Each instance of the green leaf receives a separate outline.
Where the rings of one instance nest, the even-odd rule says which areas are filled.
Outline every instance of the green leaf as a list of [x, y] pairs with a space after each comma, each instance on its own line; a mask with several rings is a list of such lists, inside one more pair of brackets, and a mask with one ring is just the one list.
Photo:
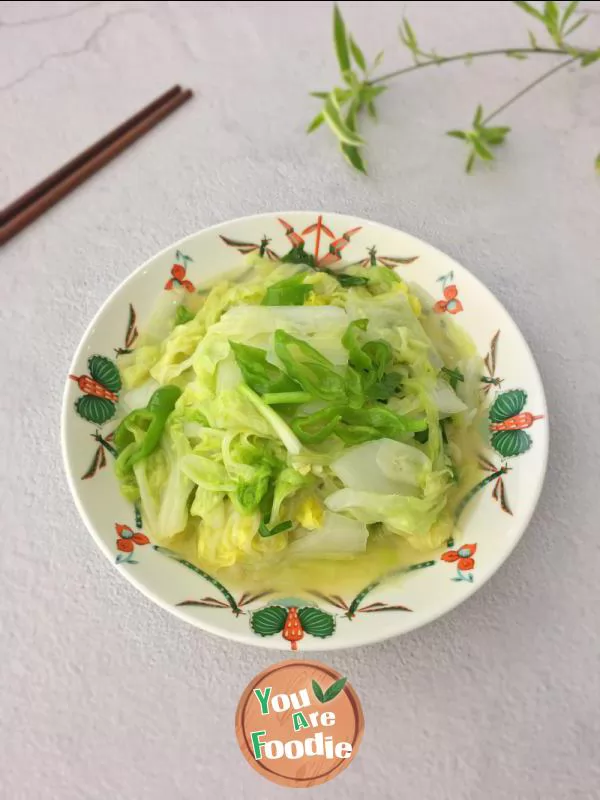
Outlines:
[[334, 95], [330, 94], [326, 100], [323, 111], [325, 120], [335, 135], [344, 143], [358, 147], [365, 144], [364, 140], [354, 132], [348, 128], [341, 116], [338, 102]]
[[355, 72], [351, 69], [348, 70], [345, 70], [342, 74], [343, 80], [347, 83], [350, 88], [349, 93], [348, 91], [349, 96], [357, 94], [363, 84]]
[[384, 86], [370, 86], [367, 84], [363, 84], [358, 95], [358, 101], [362, 104], [366, 105], [367, 109], [370, 102], [372, 103], [377, 97], [387, 90], [388, 87]]
[[475, 152], [471, 151], [467, 159], [466, 165], [465, 166], [465, 170], [467, 174], [471, 174], [475, 159]]
[[473, 125], [478, 126], [481, 122], [483, 115], [483, 109], [481, 104], [478, 104], [473, 120]]
[[104, 356], [98, 355], [93, 355], [88, 361], [88, 367], [90, 375], [93, 379], [110, 391], [116, 393], [120, 391], [122, 385], [119, 371], [115, 363]]
[[356, 146], [348, 145], [341, 141], [340, 146], [344, 156], [352, 167], [366, 175], [367, 173], [366, 167], [358, 149]]
[[600, 154], [599, 152], [595, 159], [595, 167], [596, 171], [600, 174]]
[[407, 46], [414, 54], [418, 53], [418, 45], [415, 33], [411, 26], [406, 17], [404, 17], [403, 20], [404, 32], [404, 36], [403, 40]]
[[487, 148], [479, 138], [473, 138], [472, 141], [473, 147], [477, 154], [481, 159], [489, 161], [494, 160], [494, 156], [492, 152]]
[[113, 417], [116, 411], [116, 406], [109, 399], [86, 395], [79, 398], [75, 403], [75, 410], [81, 417], [97, 425], [101, 425]]
[[581, 66], [586, 67], [590, 65], [600, 59], [600, 47], [598, 50], [587, 53], [581, 58]]
[[185, 265], [186, 264], [193, 261], [193, 259], [189, 256], [185, 254], [181, 251], [180, 250], [176, 250], [176, 260], [179, 261], [183, 261]]
[[315, 91], [314, 91], [309, 93], [310, 96], [320, 99], [325, 99], [329, 96], [329, 92]]
[[579, 4], [578, 0], [573, 0], [569, 4], [565, 10], [560, 24], [560, 28], [561, 32], [564, 31], [566, 24], [571, 16], [576, 11]]
[[515, 389], [500, 393], [489, 410], [489, 418], [492, 423], [500, 423], [522, 412], [525, 406], [527, 399], [527, 393], [521, 389]]
[[402, 42], [412, 54], [415, 63], [419, 63], [419, 55], [421, 55], [415, 33], [407, 19], [404, 16], [402, 25], [399, 28], [399, 35]]
[[306, 633], [318, 638], [326, 638], [332, 635], [335, 629], [335, 619], [333, 615], [315, 607], [305, 607], [298, 610], [298, 615], [302, 626]]
[[585, 14], [578, 19], [571, 27], [568, 31], [565, 32], [565, 36], [572, 34], [575, 30], [585, 23], [589, 18], [589, 14]]
[[536, 39], [534, 35], [531, 31], [528, 31], [529, 41], [533, 49], [537, 49], [540, 47], [539, 46]]
[[350, 59], [349, 54], [346, 28], [340, 11], [336, 3], [334, 9], [333, 23], [334, 41], [335, 48], [340, 69], [343, 72], [350, 69]]
[[358, 67], [365, 73], [367, 68], [363, 52], [350, 34], [349, 39], [349, 45], [351, 53]]
[[324, 703], [324, 695], [323, 691], [317, 681], [314, 678], [312, 681], [312, 686], [313, 692], [316, 698], [319, 702]]
[[261, 636], [269, 636], [282, 631], [284, 627], [288, 612], [287, 608], [280, 606], [268, 606], [255, 612], [251, 613], [250, 626], [255, 633]]
[[331, 701], [337, 697], [343, 689], [347, 681], [347, 677], [342, 677], [331, 684], [324, 693], [323, 690], [314, 678], [312, 682], [313, 692], [318, 701], [324, 704]]
[[559, 9], [557, 3], [551, 0], [544, 3], [544, 17], [548, 31], [552, 34], [558, 33]]
[[363, 345], [363, 351], [371, 361], [371, 366], [373, 370], [377, 381], [381, 381], [384, 377], [387, 368], [393, 360], [392, 349], [386, 340], [372, 340]]
[[[366, 174], [366, 169], [361, 155], [357, 147], [340, 142], [340, 146], [343, 154], [350, 164], [352, 166], [359, 171]], [[354, 133], [356, 133], [356, 105], [354, 101], [350, 106], [346, 119], [346, 123], [349, 129]]]
[[493, 433], [490, 440], [492, 446], [499, 454], [505, 458], [514, 457], [520, 455], [529, 450], [532, 444], [532, 439], [528, 434], [521, 430], [516, 430], [512, 431], [502, 431]]
[[480, 138], [484, 140], [487, 144], [496, 145], [503, 143], [506, 136], [510, 131], [510, 127], [502, 126], [490, 127], [489, 128], [481, 127], [478, 131]]
[[386, 400], [393, 396], [398, 392], [403, 380], [401, 374], [396, 372], [389, 372], [382, 376], [382, 380], [378, 381], [366, 389], [366, 396], [372, 400]]
[[521, 9], [532, 16], [540, 21], [544, 22], [545, 18], [543, 14], [535, 8], [528, 2], [520, 2], [515, 0], [514, 4]]
[[467, 140], [468, 136], [467, 135], [464, 131], [460, 130], [451, 130], [446, 132], [446, 135], [455, 138], [463, 140]]
[[374, 60], [373, 68], [377, 68], [381, 63], [383, 61], [384, 55], [384, 51], [382, 50], [377, 53], [377, 54]]
[[377, 120], [377, 112], [373, 100], [368, 100], [367, 103], [367, 112], [369, 116], [373, 119]]
[[511, 58], [519, 60], [525, 60], [527, 59], [527, 55], [517, 51], [507, 51], [506, 55]]
[[332, 93], [339, 105], [343, 103], [350, 98], [353, 94], [352, 90], [348, 89], [344, 89], [338, 87], [334, 88]]
[[267, 360], [267, 351], [230, 340], [230, 345], [245, 382], [251, 389], [259, 394], [296, 391], [301, 387], [278, 367]]
[[342, 691], [347, 681], [347, 677], [342, 677], [334, 682], [324, 693], [324, 703], [330, 702], [332, 700]]
[[307, 127], [306, 132], [309, 134], [319, 128], [325, 120], [324, 114], [320, 111], [313, 119]]
[[508, 126], [492, 126], [490, 127], [486, 127], [481, 129], [482, 133], [484, 131], [488, 133], [500, 136], [504, 136], [510, 132], [511, 128]]

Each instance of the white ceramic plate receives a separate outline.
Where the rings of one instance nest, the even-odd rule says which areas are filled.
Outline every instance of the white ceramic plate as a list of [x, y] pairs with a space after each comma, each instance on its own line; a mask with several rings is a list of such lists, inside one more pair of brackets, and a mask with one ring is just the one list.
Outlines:
[[[107, 300], [86, 331], [72, 363], [65, 389], [62, 417], [62, 444], [68, 480], [78, 509], [95, 541], [118, 570], [150, 599], [195, 626], [230, 639], [280, 649], [322, 650], [357, 646], [395, 636], [430, 622], [465, 600], [493, 574], [511, 552], [529, 523], [541, 490], [547, 462], [548, 436], [547, 410], [540, 376], [525, 340], [505, 309], [471, 273], [435, 248], [403, 232], [365, 220], [338, 214], [294, 211], [241, 218], [198, 232], [165, 249], [134, 272]], [[135, 345], [138, 330], [142, 330], [160, 294], [180, 285], [189, 291], [242, 262], [242, 254], [258, 250], [282, 256], [295, 247], [313, 255], [320, 265], [332, 267], [363, 261], [394, 267], [405, 280], [417, 282], [438, 299], [435, 313], [452, 314], [470, 334], [487, 363], [481, 386], [490, 402], [492, 431], [505, 434], [492, 438], [484, 479], [473, 497], [460, 536], [433, 559], [399, 578], [382, 575], [379, 583], [353, 597], [324, 596], [313, 602], [270, 595], [253, 600], [233, 593], [211, 576], [195, 571], [155, 550], [134, 517], [133, 508], [121, 496], [113, 472], [110, 436], [115, 427], [120, 386], [117, 367], [120, 353]], [[284, 639], [284, 623], [289, 614], [298, 615], [304, 635], [298, 643]]]

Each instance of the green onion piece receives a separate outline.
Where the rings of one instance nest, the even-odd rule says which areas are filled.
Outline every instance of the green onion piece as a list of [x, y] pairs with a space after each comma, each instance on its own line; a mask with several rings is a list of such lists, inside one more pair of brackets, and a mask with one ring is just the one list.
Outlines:
[[306, 273], [300, 272], [291, 277], [278, 282], [268, 287], [261, 305], [268, 306], [282, 306], [303, 305], [307, 296], [313, 291], [312, 286], [303, 284]]
[[367, 409], [353, 409], [347, 408], [342, 412], [344, 422], [353, 425], [366, 425], [377, 429], [383, 431], [385, 436], [392, 434], [404, 433], [424, 430], [427, 426], [426, 420], [415, 420], [400, 416], [385, 408], [378, 407]]
[[115, 471], [118, 479], [122, 480], [133, 471], [133, 466], [149, 456], [158, 446], [168, 418], [174, 408], [175, 404], [181, 393], [181, 389], [174, 385], [167, 385], [161, 387], [154, 392], [145, 409], [137, 409], [133, 411], [123, 419], [115, 431], [113, 439], [116, 448], [119, 454], [115, 466]]
[[342, 287], [346, 288], [356, 286], [363, 286], [369, 283], [368, 278], [360, 276], [353, 275], [341, 273], [335, 276]]
[[293, 523], [289, 520], [280, 523], [269, 529], [266, 524], [268, 517], [266, 517], [260, 521], [258, 531], [261, 537], [266, 538], [289, 530], [293, 527]]
[[442, 367], [441, 371], [446, 379], [450, 385], [452, 389], [456, 389], [458, 382], [464, 382], [464, 375], [460, 370], [456, 369], [451, 369], [444, 367]]
[[303, 443], [310, 444], [319, 443], [325, 441], [335, 430], [342, 418], [339, 407], [334, 406], [308, 415], [296, 417], [290, 424], [290, 426], [296, 435]]
[[325, 272], [337, 280], [342, 287], [347, 288], [355, 286], [363, 286], [368, 284], [369, 280], [367, 277], [359, 276], [337, 271], [324, 267], [320, 267], [319, 270]]
[[269, 405], [292, 404], [300, 404], [310, 402], [313, 398], [312, 394], [305, 392], [297, 391], [299, 392], [289, 392], [267, 393], [262, 396], [263, 402]]
[[348, 397], [348, 401], [351, 408], [360, 408], [364, 406], [366, 398], [361, 376], [353, 367], [348, 366], [345, 373], [346, 392]]
[[330, 401], [345, 402], [346, 396], [344, 379], [336, 371], [333, 364], [318, 351], [310, 345], [278, 328], [274, 335], [275, 352], [285, 368], [288, 375], [300, 384], [302, 389], [316, 397]]
[[385, 438], [382, 431], [370, 426], [365, 426], [341, 424], [336, 429], [335, 433], [345, 444], [354, 445], [361, 444], [365, 442]]
[[184, 305], [179, 305], [176, 311], [175, 318], [175, 326], [187, 323], [188, 322], [195, 318], [195, 314], [188, 309]]

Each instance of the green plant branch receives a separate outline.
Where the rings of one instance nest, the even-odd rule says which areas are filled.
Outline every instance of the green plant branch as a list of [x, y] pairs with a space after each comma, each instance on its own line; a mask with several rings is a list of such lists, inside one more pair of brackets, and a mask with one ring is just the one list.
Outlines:
[[414, 71], [431, 66], [442, 66], [443, 64], [460, 61], [470, 61], [476, 58], [501, 55], [510, 56], [515, 54], [522, 55], [536, 54], [551, 55], [568, 55], [569, 51], [564, 49], [548, 48], [503, 48], [473, 52], [464, 53], [451, 56], [434, 58], [427, 61], [423, 61], [378, 77], [367, 82], [370, 85], [375, 85]]
[[[469, 148], [465, 171], [470, 172], [478, 159], [488, 161], [495, 160], [493, 149], [503, 143], [511, 129], [506, 126], [492, 126], [488, 124], [530, 91], [563, 69], [575, 63], [584, 69], [600, 60], [600, 47], [591, 50], [575, 47], [566, 39], [587, 21], [588, 17], [579, 13], [577, 0], [573, 0], [564, 6], [548, 1], [540, 8], [529, 3], [517, 1], [513, 4], [541, 25], [553, 46], [546, 47], [538, 45], [535, 34], [528, 30], [529, 46], [491, 49], [440, 57], [434, 50], [422, 50], [410, 22], [404, 17], [399, 28], [400, 39], [415, 60], [412, 65], [375, 77], [371, 75], [383, 59], [383, 51], [379, 52], [371, 66], [354, 38], [347, 29], [338, 5], [334, 5], [333, 39], [343, 84], [327, 92], [310, 93], [324, 102], [322, 108], [306, 129], [310, 133], [325, 124], [338, 140], [341, 151], [353, 168], [366, 173], [363, 156], [365, 141], [359, 131], [359, 121], [364, 112], [376, 120], [375, 99], [388, 88], [386, 82], [427, 67], [443, 65], [454, 62], [470, 63], [473, 59], [494, 56], [504, 56], [522, 60], [534, 55], [568, 56], [527, 85], [495, 110], [485, 115], [481, 104], [478, 105], [469, 128], [465, 130], [456, 129], [446, 132], [450, 137], [463, 140]], [[600, 170], [600, 153], [595, 160], [596, 169]]]
[[545, 81], [553, 75], [577, 61], [579, 57], [573, 56], [550, 69], [541, 75], [536, 79], [530, 83], [483, 119], [481, 125], [487, 125], [493, 119], [520, 99], [531, 90]]

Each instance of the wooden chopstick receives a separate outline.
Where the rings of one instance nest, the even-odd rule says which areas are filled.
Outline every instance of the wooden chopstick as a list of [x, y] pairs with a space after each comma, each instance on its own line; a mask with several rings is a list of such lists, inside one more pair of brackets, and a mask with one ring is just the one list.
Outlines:
[[0, 246], [6, 242], [66, 195], [193, 96], [192, 90], [184, 90], [178, 85], [173, 87], [59, 169], [46, 178], [0, 212]]
[[110, 145], [120, 137], [128, 130], [140, 122], [158, 108], [182, 91], [180, 86], [176, 85], [134, 115], [52, 174], [24, 194], [0, 212], [0, 228], [7, 221], [29, 205], [72, 172], [79, 168], [86, 162]]

